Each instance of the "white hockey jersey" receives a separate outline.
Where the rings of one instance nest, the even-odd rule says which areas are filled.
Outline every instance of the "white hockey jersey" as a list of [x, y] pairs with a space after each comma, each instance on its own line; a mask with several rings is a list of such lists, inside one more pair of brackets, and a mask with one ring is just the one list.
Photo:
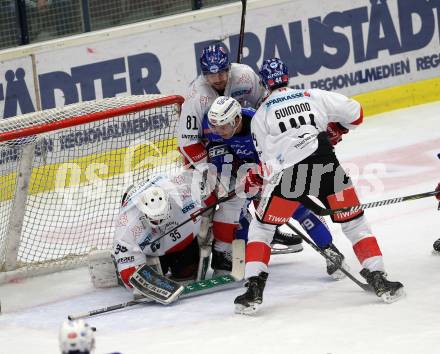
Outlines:
[[281, 88], [273, 91], [261, 105], [252, 119], [251, 128], [255, 146], [260, 158], [270, 169], [272, 173], [277, 173], [301, 161], [315, 152], [318, 147], [318, 133], [327, 131], [328, 122], [338, 122], [347, 129], [352, 129], [362, 123], [362, 108], [358, 102], [343, 95], [318, 89], [298, 90], [287, 88]]
[[[181, 111], [178, 134], [178, 143], [179, 149], [189, 162], [196, 163], [202, 160], [206, 155], [206, 151], [198, 149], [194, 149], [194, 144], [201, 142], [202, 132], [202, 123], [203, 117], [208, 111], [215, 99], [221, 95], [209, 84], [203, 75], [199, 75], [195, 81], [194, 80], [190, 86]], [[251, 107], [256, 108], [260, 102], [264, 94], [264, 90], [256, 73], [249, 66], [242, 64], [232, 63], [229, 73], [229, 79], [223, 94], [225, 96], [230, 96], [236, 99], [244, 107]]]
[[[190, 221], [163, 237], [164, 234], [190, 218], [192, 214], [204, 206], [209, 188], [200, 185], [197, 178], [192, 178], [192, 171], [186, 171], [181, 174], [170, 178], [161, 175], [156, 176], [137, 188], [121, 209], [116, 219], [113, 251], [116, 261], [119, 274], [126, 269], [145, 264], [147, 256], [160, 256], [182, 250], [198, 235], [200, 227], [200, 218]], [[141, 192], [153, 184], [161, 187], [168, 192], [171, 206], [171, 214], [167, 221], [159, 226], [153, 226], [147, 221], [145, 216], [136, 206], [137, 199]]]

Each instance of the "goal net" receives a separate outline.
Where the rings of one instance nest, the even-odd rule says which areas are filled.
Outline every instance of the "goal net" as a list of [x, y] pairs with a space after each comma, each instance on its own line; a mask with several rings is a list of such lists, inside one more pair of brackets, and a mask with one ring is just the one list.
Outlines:
[[114, 232], [113, 221], [118, 212], [124, 191], [131, 185], [145, 180], [154, 173], [174, 174], [180, 167], [180, 157], [176, 147], [176, 128], [183, 98], [179, 96], [149, 95], [118, 97], [80, 103], [6, 119], [0, 122], [0, 282], [5, 281], [5, 274], [17, 276], [45, 273], [60, 269], [70, 268], [84, 263], [86, 255], [93, 249], [107, 249], [111, 247]]

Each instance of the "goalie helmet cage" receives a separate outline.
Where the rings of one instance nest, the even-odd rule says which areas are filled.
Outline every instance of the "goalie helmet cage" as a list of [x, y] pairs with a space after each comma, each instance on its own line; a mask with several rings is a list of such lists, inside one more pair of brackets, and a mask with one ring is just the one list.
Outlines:
[[86, 257], [91, 250], [111, 248], [114, 230], [113, 221], [119, 210], [122, 196], [128, 186], [144, 181], [154, 173], [172, 174], [178, 171], [181, 165], [180, 155], [177, 150], [176, 132], [183, 96], [140, 95], [139, 96], [117, 97], [68, 105], [64, 107], [36, 112], [0, 121], [0, 284], [19, 278], [72, 268], [85, 263]]

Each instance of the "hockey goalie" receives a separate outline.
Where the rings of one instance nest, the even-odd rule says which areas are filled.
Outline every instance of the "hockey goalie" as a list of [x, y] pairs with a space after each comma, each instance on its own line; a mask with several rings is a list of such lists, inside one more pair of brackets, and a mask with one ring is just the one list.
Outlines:
[[[149, 297], [163, 303], [170, 303], [178, 294], [178, 289], [183, 289], [179, 284], [185, 281], [204, 278], [209, 264], [209, 254], [203, 253], [200, 257], [200, 250], [212, 249], [209, 243], [210, 219], [203, 216], [192, 217], [197, 212], [216, 203], [215, 180], [212, 184], [206, 174], [202, 174], [195, 170], [187, 170], [173, 177], [157, 175], [138, 186], [129, 188], [124, 195], [121, 208], [116, 219], [113, 249], [113, 261], [107, 257], [103, 257], [101, 251], [89, 255], [89, 266], [94, 287], [104, 287], [115, 286], [118, 282], [129, 290], [134, 288], [134, 293]], [[145, 279], [152, 277], [161, 282], [167, 281], [167, 286], [176, 288], [170, 298], [163, 299], [151, 293], [142, 286]], [[112, 263], [116, 263], [117, 273]], [[168, 276], [164, 277], [157, 277], [158, 274]]]

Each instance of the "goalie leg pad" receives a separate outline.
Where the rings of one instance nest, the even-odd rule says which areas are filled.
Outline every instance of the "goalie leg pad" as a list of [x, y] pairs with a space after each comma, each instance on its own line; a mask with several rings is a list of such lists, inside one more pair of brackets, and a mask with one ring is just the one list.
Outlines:
[[89, 271], [94, 288], [103, 288], [114, 287], [118, 286], [118, 281], [117, 272], [113, 258], [110, 250], [97, 250], [91, 251], [88, 255], [88, 265]]

